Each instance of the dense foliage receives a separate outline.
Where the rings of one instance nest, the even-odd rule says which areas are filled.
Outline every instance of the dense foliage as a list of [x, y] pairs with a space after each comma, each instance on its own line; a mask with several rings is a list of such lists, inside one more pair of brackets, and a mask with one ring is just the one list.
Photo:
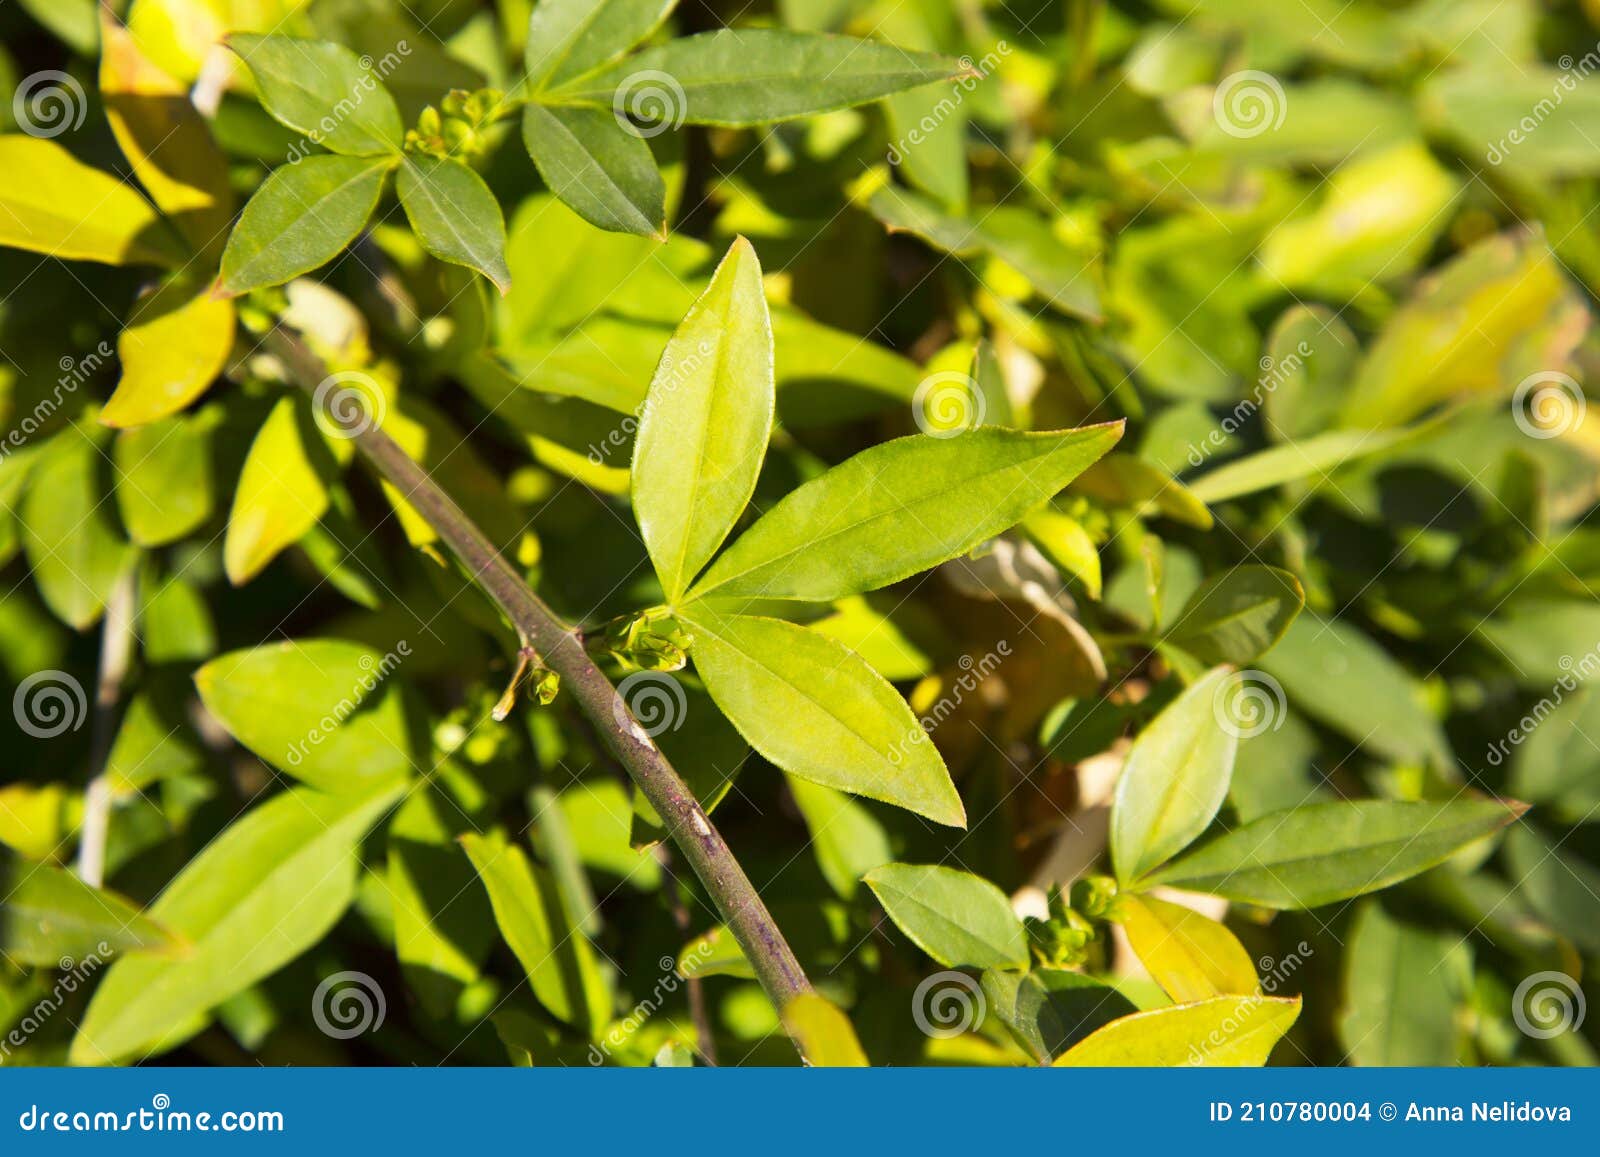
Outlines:
[[[0, 798], [0, 1063], [751, 1064], [922, 1064], [1593, 1064], [1589, 967], [1600, 960], [1600, 434], [1581, 385], [1600, 365], [1590, 317], [1600, 284], [1600, 6], [1527, 0], [1013, 0], [131, 0], [25, 0], [0, 8], [0, 121], [0, 658], [10, 700]], [[510, 566], [474, 556], [475, 525]]]

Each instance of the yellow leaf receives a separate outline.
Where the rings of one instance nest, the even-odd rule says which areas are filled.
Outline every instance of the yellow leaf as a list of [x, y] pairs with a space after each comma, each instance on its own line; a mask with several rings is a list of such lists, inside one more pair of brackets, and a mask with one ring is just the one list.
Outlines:
[[234, 341], [235, 311], [231, 301], [212, 299], [206, 289], [173, 282], [140, 300], [118, 340], [118, 356], [124, 370], [116, 390], [100, 416], [101, 423], [115, 428], [143, 425], [183, 409], [202, 394], [223, 369]]
[[826, 998], [816, 993], [804, 993], [789, 1003], [784, 1014], [785, 1024], [807, 1064], [816, 1067], [868, 1067], [868, 1062], [847, 1016]]
[[281, 551], [304, 536], [316, 525], [330, 503], [323, 475], [312, 455], [327, 456], [326, 450], [308, 420], [303, 423], [293, 397], [284, 397], [278, 402], [254, 440], [242, 470], [223, 546], [226, 572], [233, 585], [241, 585], [255, 576]]
[[39, 785], [20, 783], [0, 788], [0, 843], [29, 859], [46, 860], [62, 852], [81, 815], [81, 798], [59, 783]]
[[1182, 1004], [1222, 995], [1250, 995], [1259, 992], [1258, 978], [1248, 952], [1225, 926], [1183, 906], [1145, 896], [1125, 896], [1123, 928], [1136, 955], [1172, 1000]]
[[1275, 1044], [1297, 1020], [1301, 1005], [1300, 997], [1283, 998], [1256, 995], [1220, 997], [1128, 1015], [1103, 1026], [1054, 1061], [1056, 1067], [1239, 1067], [1264, 1065]]
[[184, 87], [147, 58], [132, 35], [107, 9], [101, 9], [102, 52], [100, 86], [112, 132], [147, 194], [200, 252], [219, 251], [234, 211], [226, 163]]
[[65, 259], [95, 261], [115, 265], [130, 264], [181, 265], [186, 258], [182, 245], [145, 199], [129, 185], [112, 174], [84, 164], [55, 141], [18, 134], [0, 135], [0, 171], [8, 176], [0, 186], [0, 243]]

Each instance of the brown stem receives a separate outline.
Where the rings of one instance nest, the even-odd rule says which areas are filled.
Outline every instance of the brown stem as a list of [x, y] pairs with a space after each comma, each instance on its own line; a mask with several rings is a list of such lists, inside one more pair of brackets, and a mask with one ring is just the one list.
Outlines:
[[[686, 784], [647, 733], [638, 724], [613, 685], [589, 657], [578, 632], [558, 619], [464, 512], [394, 440], [359, 414], [343, 419], [330, 409], [326, 418], [345, 427], [359, 451], [386, 481], [398, 490], [454, 552], [473, 580], [492, 598], [517, 630], [522, 644], [534, 648], [544, 665], [558, 673], [562, 686], [664, 822], [665, 827], [711, 897], [779, 1013], [797, 996], [812, 990], [809, 982], [756, 890]], [[301, 387], [312, 393], [327, 376], [327, 369], [295, 334], [281, 326], [268, 334], [267, 343]]]

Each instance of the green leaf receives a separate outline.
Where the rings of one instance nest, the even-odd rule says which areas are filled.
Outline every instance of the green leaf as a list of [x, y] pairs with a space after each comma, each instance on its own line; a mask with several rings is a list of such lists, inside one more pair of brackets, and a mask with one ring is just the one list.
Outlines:
[[504, 221], [498, 201], [478, 174], [459, 161], [425, 155], [408, 155], [398, 170], [397, 189], [402, 206], [423, 247], [436, 258], [482, 272], [503, 294], [509, 291], [511, 282], [505, 259], [506, 236]]
[[532, 11], [526, 40], [525, 59], [528, 86], [535, 95], [552, 86], [559, 86], [613, 60], [650, 35], [669, 15], [678, 0], [538, 0]]
[[254, 75], [265, 110], [282, 124], [336, 153], [357, 157], [399, 152], [404, 142], [404, 127], [394, 99], [372, 68], [347, 47], [329, 41], [235, 33], [224, 42], [243, 59]]
[[139, 426], [180, 411], [200, 396], [223, 371], [234, 343], [236, 319], [234, 306], [184, 282], [173, 282], [140, 299], [118, 337], [117, 352], [123, 373], [116, 390], [99, 417], [103, 424], [114, 427]]
[[1153, 875], [1148, 882], [1209, 893], [1270, 908], [1310, 908], [1380, 889], [1420, 873], [1510, 823], [1526, 810], [1526, 804], [1461, 798], [1450, 802], [1345, 801], [1311, 804], [1262, 817], [1217, 838]]
[[857, 656], [820, 634], [781, 620], [752, 617], [722, 617], [698, 606], [683, 616], [695, 634], [691, 656], [712, 697], [752, 747], [780, 768], [803, 779], [900, 806], [944, 825], [965, 826], [965, 811], [941, 758], [903, 698]]
[[646, 141], [623, 126], [609, 110], [528, 104], [523, 115], [523, 142], [548, 188], [585, 219], [601, 229], [662, 238], [666, 232], [665, 185]]
[[301, 402], [291, 395], [280, 398], [257, 434], [246, 457], [235, 492], [224, 544], [224, 565], [230, 581], [238, 586], [250, 581], [282, 551], [312, 530], [329, 506], [328, 482], [332, 473], [331, 457]]
[[669, 602], [676, 602], [724, 540], [753, 493], [771, 428], [774, 409], [773, 344], [759, 264], [751, 244], [739, 238], [729, 250], [708, 287], [673, 334], [652, 381], [638, 425], [632, 467], [633, 504], [644, 541]]
[[892, 855], [887, 832], [867, 808], [843, 792], [791, 776], [787, 784], [808, 829], [819, 868], [834, 891], [843, 899], [852, 899], [865, 874], [890, 862]]
[[1001, 968], [1026, 969], [1029, 960], [1026, 930], [1003, 892], [993, 884], [973, 874], [942, 866], [891, 863], [870, 871], [864, 879], [895, 924], [928, 955], [948, 967]]
[[1215, 668], [1188, 688], [1141, 732], [1127, 755], [1116, 789], [1110, 820], [1110, 849], [1118, 880], [1126, 885], [1138, 881], [1185, 848], [1208, 827], [1225, 799], [1237, 749], [1238, 729], [1223, 726], [1224, 714], [1219, 705], [1237, 677], [1226, 668]]
[[354, 898], [360, 840], [402, 790], [395, 783], [374, 794], [329, 795], [297, 787], [251, 809], [202, 850], [174, 879], [146, 914], [192, 944], [189, 953], [173, 961], [131, 956], [115, 963], [97, 990], [71, 1044], [70, 1064], [105, 1064], [136, 1058], [175, 1044], [196, 1029], [210, 1009], [274, 972], [323, 938]]
[[784, 1009], [784, 1023], [806, 1063], [814, 1067], [866, 1067], [868, 1062], [848, 1017], [825, 997], [812, 991], [796, 996]]
[[1530, 824], [1521, 822], [1508, 832], [1505, 844], [1506, 858], [1519, 895], [1559, 934], [1569, 939], [1591, 956], [1600, 953], [1600, 870], [1577, 856], [1576, 850], [1552, 842]]
[[532, 863], [521, 847], [509, 843], [502, 832], [492, 831], [487, 835], [464, 834], [460, 840], [487, 890], [500, 931], [526, 971], [535, 996], [549, 1013], [597, 1039], [608, 1016], [609, 1000], [603, 978], [598, 971], [587, 938], [575, 927], [548, 872]]
[[1038, 968], [1026, 974], [986, 969], [980, 981], [991, 1012], [1003, 1023], [1014, 1038], [1040, 1063], [1048, 1062], [1106, 1024], [1136, 1011], [1135, 1006], [1114, 988], [1081, 973], [1053, 968]]
[[721, 555], [690, 592], [690, 598], [772, 598], [826, 601], [877, 589], [958, 556], [1017, 523], [1069, 483], [1115, 443], [1123, 431], [1121, 422], [1043, 434], [981, 427], [949, 437], [922, 435], [901, 438], [870, 448], [796, 489], [772, 508]]
[[339, 255], [363, 229], [377, 204], [388, 173], [399, 161], [392, 157], [365, 158], [330, 156], [312, 156], [274, 170], [245, 206], [223, 254], [216, 294], [233, 297], [253, 289], [280, 284], [318, 268]]
[[18, 864], [14, 875], [4, 882], [6, 895], [0, 926], [0, 941], [8, 958], [19, 964], [68, 970], [91, 959], [104, 966], [112, 956], [130, 952], [180, 954], [184, 943], [121, 896], [90, 886], [71, 873], [46, 864]]
[[403, 639], [387, 654], [344, 639], [302, 639], [227, 653], [200, 668], [193, 678], [205, 708], [242, 744], [279, 770], [327, 792], [372, 794], [376, 786], [406, 777], [414, 763], [401, 687], [390, 678], [412, 649]]
[[112, 507], [103, 486], [104, 453], [99, 444], [105, 433], [74, 425], [60, 432], [50, 441], [41, 460], [33, 464], [20, 511], [23, 546], [41, 597], [58, 618], [81, 631], [99, 620], [114, 584], [134, 560], [135, 551], [123, 538], [112, 517]]
[[180, 267], [188, 257], [182, 245], [143, 197], [131, 185], [110, 173], [85, 165], [55, 141], [21, 134], [0, 134], [0, 171], [16, 176], [0, 185], [0, 243], [68, 260], [92, 261], [115, 265], [138, 264]]
[[1470, 986], [1470, 952], [1463, 936], [1452, 931], [1434, 931], [1393, 919], [1376, 902], [1368, 901], [1359, 908], [1346, 941], [1344, 1010], [1337, 1025], [1350, 1064], [1387, 1067], [1448, 1066], [1459, 1064], [1457, 1014]]
[[211, 436], [214, 423], [209, 416], [193, 417], [175, 416], [118, 434], [112, 451], [117, 473], [116, 493], [119, 512], [133, 542], [152, 548], [175, 541], [194, 531], [211, 517], [215, 499], [211, 467]]
[[1196, 590], [1167, 631], [1166, 638], [1207, 664], [1226, 663], [1241, 667], [1250, 664], [1275, 645], [1298, 614], [1306, 599], [1299, 580], [1286, 571], [1264, 566], [1243, 566], [1212, 576]]
[[1402, 428], [1388, 431], [1335, 431], [1284, 445], [1267, 448], [1211, 470], [1189, 484], [1189, 492], [1202, 503], [1214, 504], [1314, 476], [1317, 481], [1343, 464], [1385, 450], [1412, 435], [1415, 430]]
[[1226, 995], [1249, 995], [1260, 991], [1257, 975], [1249, 953], [1227, 927], [1189, 908], [1150, 896], [1128, 895], [1121, 898], [1122, 927], [1136, 956], [1173, 1001], [1180, 1004]]
[[[1537, 724], [1531, 734], [1518, 730], [1522, 745], [1514, 756], [1509, 788], [1516, 797], [1540, 805], [1547, 805], [1577, 823], [1600, 809], [1600, 751], [1594, 740], [1600, 736], [1600, 688], [1588, 687], [1562, 697], [1558, 704], [1541, 717], [1537, 703], [1527, 719]], [[1505, 760], [1506, 740], [1490, 748], [1486, 761], [1498, 767]]]
[[1254, 995], [1225, 996], [1138, 1013], [1113, 1021], [1070, 1049], [1053, 1063], [1058, 1067], [1174, 1067], [1178, 1066], [1247, 1067], [1264, 1066], [1273, 1048], [1294, 1023], [1300, 1012], [1301, 1000]]
[[660, 122], [746, 126], [846, 108], [899, 91], [962, 75], [966, 70], [960, 62], [931, 54], [912, 52], [885, 43], [772, 29], [724, 29], [676, 39], [626, 58], [548, 92], [547, 101], [621, 110]]

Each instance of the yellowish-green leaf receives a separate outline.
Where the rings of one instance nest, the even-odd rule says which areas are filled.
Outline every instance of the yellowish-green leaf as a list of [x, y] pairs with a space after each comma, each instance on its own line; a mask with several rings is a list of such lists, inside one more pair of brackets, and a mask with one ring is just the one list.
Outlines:
[[1238, 728], [1222, 726], [1226, 717], [1219, 705], [1237, 676], [1221, 666], [1205, 674], [1171, 703], [1142, 731], [1129, 752], [1118, 782], [1111, 813], [1110, 848], [1118, 880], [1126, 884], [1139, 880], [1185, 848], [1208, 827], [1226, 796], [1238, 745]]
[[806, 1063], [814, 1067], [867, 1067], [868, 1063], [852, 1025], [844, 1012], [820, 994], [809, 992], [796, 997], [784, 1010], [784, 1023]]
[[345, 249], [366, 224], [376, 206], [388, 173], [399, 161], [392, 157], [367, 158], [317, 155], [275, 169], [247, 203], [223, 253], [217, 295], [236, 296], [256, 288], [280, 284], [325, 265]]
[[675, 331], [661, 359], [640, 416], [633, 458], [633, 504], [644, 540], [669, 602], [676, 602], [724, 540], [753, 493], [765, 452], [774, 412], [773, 343], [759, 263], [751, 244], [736, 239], [705, 292]]
[[1114, 445], [1123, 430], [1120, 422], [1055, 432], [1025, 432], [983, 427], [948, 437], [921, 435], [893, 440], [865, 450], [795, 490], [774, 506], [716, 560], [690, 594], [696, 598], [773, 598], [827, 601], [882, 587], [960, 555], [1015, 524], [1068, 484]]
[[336, 153], [354, 156], [369, 156], [399, 152], [404, 140], [403, 124], [394, 99], [370, 65], [345, 46], [329, 41], [235, 33], [224, 42], [247, 63], [256, 81], [266, 111], [281, 123]]
[[1113, 1021], [1074, 1046], [1053, 1063], [1058, 1067], [1252, 1067], [1264, 1065], [1275, 1045], [1296, 1021], [1301, 1007], [1301, 999], [1251, 995], [1225, 996], [1138, 1013]]
[[695, 636], [691, 655], [714, 700], [751, 746], [780, 768], [803, 779], [900, 806], [947, 826], [965, 826], [965, 811], [939, 753], [902, 697], [855, 654], [817, 633], [781, 620], [745, 616], [723, 617], [698, 606], [684, 616]]
[[172, 282], [140, 300], [118, 338], [118, 356], [123, 372], [116, 391], [102, 412], [100, 421], [111, 427], [140, 426], [182, 410], [202, 394], [222, 371], [233, 345], [236, 321], [234, 305], [183, 282]]
[[947, 967], [1005, 968], [1024, 969], [1028, 963], [1027, 934], [1001, 889], [975, 874], [941, 866], [891, 863], [870, 871], [864, 879], [897, 927], [929, 955]]
[[251, 445], [236, 489], [224, 545], [224, 565], [230, 581], [238, 586], [250, 580], [284, 549], [309, 532], [329, 506], [327, 454], [313, 425], [292, 396], [279, 399]]
[[523, 142], [548, 187], [586, 220], [602, 229], [656, 237], [665, 236], [665, 185], [646, 140], [623, 127], [610, 110], [528, 104], [523, 112]]
[[525, 55], [527, 82], [535, 93], [562, 84], [611, 61], [648, 36], [669, 14], [677, 0], [540, 0], [534, 6], [528, 26]]
[[1250, 955], [1227, 927], [1189, 908], [1150, 896], [1130, 895], [1123, 898], [1123, 927], [1136, 956], [1176, 1004], [1188, 1003], [1224, 995], [1250, 995], [1259, 992], [1259, 981]]
[[234, 202], [226, 161], [214, 142], [203, 117], [190, 101], [188, 89], [149, 60], [136, 40], [107, 8], [101, 7], [100, 91], [111, 128], [136, 177], [159, 209], [173, 221], [197, 252], [204, 254], [219, 246], [232, 216]]
[[70, 1049], [70, 1064], [102, 1064], [137, 1058], [199, 1028], [209, 1010], [282, 967], [321, 939], [354, 899], [359, 841], [398, 796], [399, 784], [372, 795], [331, 795], [296, 787], [250, 809], [188, 863], [146, 914], [189, 942], [190, 952], [175, 960], [128, 956], [114, 964], [95, 993]]
[[132, 540], [143, 546], [160, 546], [184, 537], [211, 517], [215, 498], [212, 476], [211, 432], [214, 414], [202, 414], [196, 417], [175, 416], [118, 434], [112, 451], [117, 473], [116, 492], [119, 512]]
[[140, 264], [179, 266], [187, 259], [183, 245], [146, 200], [132, 186], [112, 174], [83, 164], [56, 141], [19, 134], [0, 135], [0, 171], [12, 176], [0, 186], [0, 243], [65, 259], [92, 261], [115, 265]]
[[93, 887], [67, 871], [44, 864], [19, 864], [13, 877], [2, 880], [7, 898], [0, 919], [0, 938], [7, 956], [19, 964], [69, 969], [94, 957], [102, 966], [123, 952], [181, 953], [184, 943], [121, 896]]
[[75, 425], [58, 433], [48, 445], [41, 460], [33, 465], [20, 511], [23, 545], [39, 592], [53, 613], [80, 631], [98, 620], [115, 583], [134, 561], [135, 553], [115, 524], [106, 484], [110, 473], [102, 444], [109, 434], [86, 425]]

